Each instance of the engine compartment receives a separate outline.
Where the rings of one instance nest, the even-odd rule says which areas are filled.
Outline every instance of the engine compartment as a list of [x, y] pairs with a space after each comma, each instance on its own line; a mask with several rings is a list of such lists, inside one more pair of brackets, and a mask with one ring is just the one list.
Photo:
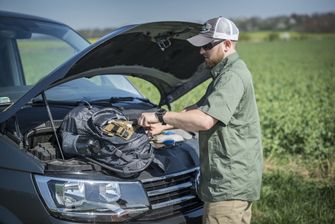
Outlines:
[[[93, 161], [88, 158], [81, 156], [65, 156], [63, 161], [57, 141], [56, 135], [59, 138], [59, 129], [67, 113], [72, 110], [73, 106], [53, 105], [50, 107], [53, 117], [53, 123], [57, 132], [55, 136], [53, 129], [52, 124], [47, 115], [46, 109], [43, 105], [35, 106], [37, 105], [24, 108], [18, 112], [16, 116], [7, 121], [3, 127], [2, 132], [17, 143], [19, 147], [42, 161], [45, 167], [45, 171], [50, 172], [85, 172], [96, 171], [114, 176], [119, 176], [104, 164]], [[121, 178], [145, 178], [159, 176], [191, 168], [193, 168], [198, 165], [198, 148], [196, 136], [182, 130], [172, 130], [173, 136], [179, 136], [181, 140], [171, 142], [169, 140], [167, 144], [161, 143], [156, 143], [152, 141], [150, 143], [154, 149], [154, 162], [142, 172], [135, 175], [125, 176]], [[129, 104], [121, 106], [122, 111], [128, 117], [130, 121], [135, 121], [140, 114], [146, 111], [153, 111], [157, 109], [147, 106], [140, 109]]]

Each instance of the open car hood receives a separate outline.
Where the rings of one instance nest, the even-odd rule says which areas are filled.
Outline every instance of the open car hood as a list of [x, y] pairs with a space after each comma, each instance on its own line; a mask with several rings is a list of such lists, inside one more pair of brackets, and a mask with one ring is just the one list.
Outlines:
[[62, 82], [78, 76], [89, 76], [92, 74], [117, 73], [130, 75], [142, 78], [150, 82], [157, 87], [161, 94], [161, 105], [170, 103], [177, 99], [194, 87], [208, 78], [208, 74], [204, 76], [204, 66], [199, 66], [203, 63], [203, 58], [199, 53], [199, 49], [191, 45], [186, 39], [198, 33], [200, 28], [200, 24], [189, 23], [185, 22], [158, 22], [139, 25], [130, 27], [122, 32], [118, 32], [116, 35], [111, 34], [98, 43], [95, 47], [78, 61], [65, 76]]
[[60, 66], [47, 76], [41, 80], [22, 97], [9, 107], [5, 111], [1, 112], [0, 123], [6, 120], [21, 108], [25, 104], [45, 90], [57, 85], [76, 78], [93, 76], [99, 74], [122, 74], [134, 76], [147, 80], [157, 87], [161, 95], [160, 105], [167, 105], [174, 101], [210, 77], [209, 71], [204, 65], [202, 56], [199, 53], [199, 48], [192, 46], [186, 39], [198, 33], [201, 26], [200, 24], [184, 22], [156, 22], [137, 25], [131, 25], [122, 27], [114, 31], [88, 47]]

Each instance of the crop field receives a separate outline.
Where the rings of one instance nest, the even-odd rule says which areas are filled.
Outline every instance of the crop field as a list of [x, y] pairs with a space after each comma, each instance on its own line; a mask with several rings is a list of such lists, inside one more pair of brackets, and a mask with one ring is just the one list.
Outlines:
[[256, 94], [261, 120], [264, 150], [266, 159], [264, 181], [261, 201], [255, 204], [255, 223], [335, 223], [335, 217], [335, 85], [335, 38], [328, 38], [285, 42], [241, 43], [239, 50], [242, 58], [244, 58], [253, 74]]
[[[285, 224], [292, 223], [335, 223], [335, 39], [334, 35], [318, 35], [317, 38], [297, 38], [297, 40], [284, 41], [280, 40], [270, 41], [244, 42], [238, 43], [238, 51], [241, 57], [247, 64], [253, 76], [257, 102], [261, 120], [263, 146], [265, 163], [261, 199], [253, 204], [253, 214], [252, 223], [281, 223]], [[179, 111], [200, 99], [210, 81], [210, 79], [171, 105], [173, 111]], [[138, 79], [130, 77], [129, 79], [141, 90], [143, 94], [155, 103], [159, 101], [159, 93], [153, 86]], [[36, 76], [29, 78], [29, 82], [34, 83]], [[26, 57], [26, 63], [33, 59]], [[256, 34], [262, 37], [263, 34]]]
[[[335, 69], [335, 37], [325, 37], [304, 40], [261, 42], [242, 42], [238, 44], [238, 52], [247, 64], [253, 75], [255, 90], [261, 121], [265, 159], [263, 183], [261, 200], [253, 204], [253, 216], [252, 223], [335, 223]], [[172, 104], [172, 110], [181, 111], [185, 106], [195, 103], [204, 92], [209, 81], [208, 81]], [[134, 81], [146, 96], [158, 95], [150, 86], [135, 79]], [[155, 103], [159, 102], [157, 96]]]

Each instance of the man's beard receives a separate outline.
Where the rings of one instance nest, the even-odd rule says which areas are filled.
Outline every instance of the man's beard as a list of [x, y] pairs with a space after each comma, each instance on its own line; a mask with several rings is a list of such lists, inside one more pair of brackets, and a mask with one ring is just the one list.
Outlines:
[[218, 52], [217, 54], [212, 56], [212, 58], [205, 58], [205, 62], [208, 68], [212, 68], [218, 64], [220, 62], [221, 62], [224, 57], [224, 53], [222, 52]]

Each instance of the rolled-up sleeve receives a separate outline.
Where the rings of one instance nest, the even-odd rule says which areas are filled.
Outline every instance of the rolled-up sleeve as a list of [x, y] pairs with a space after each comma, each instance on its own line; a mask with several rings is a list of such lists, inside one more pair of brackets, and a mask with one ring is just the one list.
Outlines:
[[203, 99], [199, 107], [200, 110], [209, 115], [222, 122], [226, 125], [228, 124], [241, 100], [244, 92], [244, 87], [243, 82], [237, 74], [233, 73], [224, 74], [213, 87], [212, 91], [208, 92], [207, 97]]

